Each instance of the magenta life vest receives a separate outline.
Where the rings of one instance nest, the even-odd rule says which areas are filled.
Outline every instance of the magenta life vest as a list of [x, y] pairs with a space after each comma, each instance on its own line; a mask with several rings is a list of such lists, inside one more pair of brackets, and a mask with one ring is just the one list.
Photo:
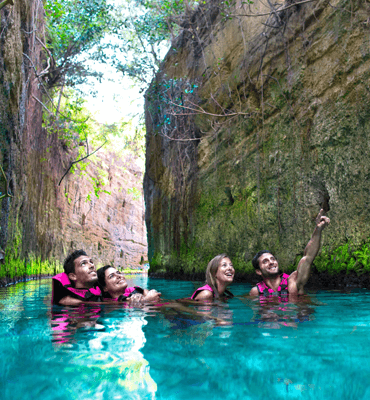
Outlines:
[[54, 304], [55, 291], [59, 290], [59, 286], [54, 284], [55, 280], [56, 281], [60, 282], [63, 288], [69, 291], [71, 296], [78, 299], [86, 301], [101, 301], [102, 292], [98, 286], [92, 288], [86, 289], [74, 288], [71, 283], [67, 274], [65, 273], [60, 273], [52, 278], [53, 282], [52, 299], [52, 304]]
[[[279, 297], [285, 297], [289, 295], [288, 286], [288, 281], [289, 275], [284, 273], [280, 276], [281, 278], [281, 282], [279, 286], [276, 291], [277, 292]], [[257, 283], [256, 287], [257, 286], [260, 297], [261, 296], [269, 297], [270, 296], [275, 292], [273, 289], [268, 287], [264, 281], [261, 282]]]
[[213, 297], [214, 297], [214, 293], [212, 288], [207, 284], [199, 288], [195, 291], [191, 297], [191, 299], [193, 299], [194, 300], [197, 295], [198, 294], [202, 291], [204, 290], [208, 290], [208, 291], [212, 292]]
[[144, 294], [144, 290], [140, 287], [136, 286], [134, 287], [127, 287], [124, 292], [123, 294], [118, 297], [113, 299], [107, 292], [104, 292], [104, 300], [122, 301], [124, 301], [132, 295], [136, 293]]
[[[211, 286], [207, 284], [205, 284], [205, 285], [199, 288], [195, 291], [191, 297], [191, 299], [193, 299], [194, 300], [199, 293], [204, 290], [208, 290], [208, 291], [212, 292], [213, 297], [213, 299], [215, 295], [213, 290]], [[230, 298], [234, 297], [232, 293], [230, 291], [226, 290], [225, 290], [224, 294], [225, 296]]]

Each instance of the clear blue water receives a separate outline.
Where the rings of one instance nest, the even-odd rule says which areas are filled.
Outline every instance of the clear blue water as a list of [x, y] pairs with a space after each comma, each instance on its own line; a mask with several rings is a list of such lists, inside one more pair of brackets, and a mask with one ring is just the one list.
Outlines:
[[[83, 399], [239, 399], [265, 400], [290, 399], [370, 399], [370, 293], [366, 290], [355, 290], [350, 293], [335, 291], [309, 292], [304, 302], [283, 304], [276, 302], [264, 304], [242, 297], [251, 287], [245, 284], [234, 284], [231, 289], [237, 297], [214, 306], [200, 306], [173, 310], [170, 305], [133, 308], [112, 305], [92, 306], [70, 309], [50, 306], [51, 280], [22, 283], [0, 290], [0, 399], [51, 399], [56, 400]], [[152, 280], [145, 277], [130, 278], [130, 284], [159, 289], [166, 300], [188, 297], [196, 284], [180, 281]]]

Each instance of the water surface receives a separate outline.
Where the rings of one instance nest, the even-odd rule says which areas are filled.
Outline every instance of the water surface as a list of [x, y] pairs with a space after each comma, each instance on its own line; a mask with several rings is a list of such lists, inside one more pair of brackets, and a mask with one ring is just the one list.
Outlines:
[[162, 305], [133, 308], [117, 305], [85, 306], [77, 308], [51, 307], [51, 280], [46, 280], [21, 283], [0, 290], [0, 399], [65, 399], [201, 399], [205, 397], [213, 399], [370, 399], [370, 358], [369, 354], [370, 312], [370, 297], [368, 291], [359, 289], [346, 293], [335, 291], [312, 291], [299, 303], [260, 302], [243, 296], [251, 289], [247, 284], [235, 284], [231, 287], [236, 298], [212, 306], [208, 305], [172, 307], [171, 300], [190, 296], [197, 284], [183, 281], [152, 280], [141, 276], [128, 279], [130, 283], [159, 290], [165, 300]]

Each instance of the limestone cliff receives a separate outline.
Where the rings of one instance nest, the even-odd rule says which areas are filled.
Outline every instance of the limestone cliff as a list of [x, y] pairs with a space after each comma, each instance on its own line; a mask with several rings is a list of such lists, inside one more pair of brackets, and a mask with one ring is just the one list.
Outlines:
[[[91, 159], [85, 173], [67, 174], [59, 187], [59, 181], [72, 161], [76, 160], [77, 153], [73, 146], [66, 146], [55, 131], [48, 131], [42, 127], [44, 102], [48, 101], [41, 73], [47, 66], [44, 48], [45, 37], [43, 2], [37, 0], [17, 0], [1, 9], [0, 46], [0, 145], [0, 163], [6, 175], [5, 179], [0, 173], [0, 192], [12, 195], [1, 200], [0, 229], [0, 246], [5, 253], [5, 263], [0, 266], [0, 284], [31, 275], [55, 272], [67, 253], [73, 249], [84, 248], [101, 264], [111, 262], [122, 267], [137, 266], [146, 259], [146, 234], [143, 218], [143, 201], [140, 197], [142, 170], [133, 157], [125, 159], [116, 154], [105, 153], [103, 148]], [[98, 197], [94, 194], [92, 180], [97, 181], [102, 174], [107, 177], [104, 190], [111, 191], [110, 195], [103, 193]], [[42, 264], [43, 260], [59, 262], [52, 265]], [[136, 196], [128, 192], [137, 187]], [[92, 190], [91, 199], [85, 200]]]
[[[98, 264], [111, 264], [121, 268], [140, 268], [140, 264], [147, 261], [147, 240], [144, 211], [144, 200], [142, 192], [142, 167], [136, 158], [129, 155], [123, 157], [117, 153], [98, 153], [96, 161], [89, 164], [84, 175], [78, 174], [69, 176], [63, 188], [65, 195], [60, 198], [61, 208], [61, 224], [60, 228], [63, 235], [63, 254], [67, 254], [75, 248], [85, 248]], [[102, 183], [102, 189], [110, 193], [100, 193], [98, 198], [94, 195], [95, 187], [91, 178], [101, 179]], [[103, 170], [104, 179], [100, 178]]]
[[[289, 2], [271, 8], [260, 2], [238, 2], [228, 7], [222, 1], [208, 1], [199, 7], [173, 45], [146, 95], [147, 160], [144, 184], [149, 250], [152, 270], [164, 268], [178, 275], [203, 272], [208, 261], [218, 253], [227, 252], [240, 274], [253, 272], [249, 263], [256, 250], [267, 248], [276, 253], [282, 265], [293, 266], [302, 253], [314, 227], [313, 220], [321, 207], [327, 210], [332, 222], [323, 237], [324, 246], [321, 260], [337, 262], [338, 271], [355, 270], [359, 273], [369, 271], [369, 266], [365, 255], [369, 253], [370, 221], [369, 206], [370, 80], [370, 10], [367, 3], [360, 1], [333, 1], [320, 0], [309, 2]], [[320, 262], [320, 257], [316, 259], [319, 270], [334, 268]], [[341, 253], [346, 245], [347, 255]]]

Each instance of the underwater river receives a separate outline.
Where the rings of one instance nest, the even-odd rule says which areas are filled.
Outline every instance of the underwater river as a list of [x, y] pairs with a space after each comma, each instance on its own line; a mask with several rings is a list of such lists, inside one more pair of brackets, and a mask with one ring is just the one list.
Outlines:
[[152, 279], [140, 276], [127, 279], [129, 286], [137, 285], [162, 291], [163, 305], [130, 308], [119, 305], [85, 306], [77, 308], [51, 307], [51, 280], [31, 281], [0, 289], [0, 398], [9, 400], [48, 399], [53, 400], [86, 399], [163, 399], [167, 400], [228, 399], [276, 400], [281, 399], [370, 399], [370, 291], [357, 289], [347, 293], [336, 291], [310, 291], [300, 303], [261, 302], [243, 296], [251, 290], [248, 284], [233, 284], [231, 290], [236, 298], [211, 306], [205, 305], [172, 307], [171, 300], [190, 296], [198, 283]]

